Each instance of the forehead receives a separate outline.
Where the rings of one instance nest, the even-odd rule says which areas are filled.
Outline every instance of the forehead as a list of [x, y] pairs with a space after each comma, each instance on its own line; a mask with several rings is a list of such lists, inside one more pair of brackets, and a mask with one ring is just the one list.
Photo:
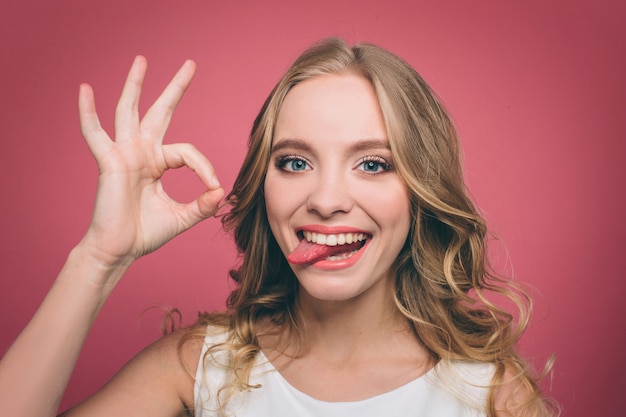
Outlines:
[[363, 76], [348, 72], [339, 74], [317, 76], [299, 83], [291, 89], [285, 98], [277, 119], [274, 142], [285, 138], [328, 139], [343, 139], [347, 140], [370, 139], [387, 139], [384, 121], [376, 93], [371, 83]]

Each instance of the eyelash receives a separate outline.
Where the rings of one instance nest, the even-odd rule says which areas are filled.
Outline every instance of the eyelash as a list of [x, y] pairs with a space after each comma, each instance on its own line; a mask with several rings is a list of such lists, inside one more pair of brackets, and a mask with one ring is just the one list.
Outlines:
[[[372, 163], [378, 164], [382, 171], [383, 172], [389, 171], [393, 169], [393, 166], [385, 159], [379, 156], [371, 155], [372, 156], [367, 156], [363, 158], [358, 162], [357, 167], [364, 166], [365, 164]], [[364, 168], [363, 171], [369, 174], [377, 174], [381, 172], [377, 170], [374, 172], [368, 171], [367, 172]]]
[[[278, 157], [275, 163], [275, 166], [282, 171], [290, 173], [310, 170], [310, 163], [304, 158], [298, 155], [292, 154], [288, 155], [283, 155]], [[380, 167], [381, 171], [377, 170], [373, 172], [362, 168], [362, 171], [372, 175], [392, 170], [393, 167], [385, 158], [375, 155], [365, 156], [357, 163], [356, 168], [363, 166], [366, 164], [371, 163], [377, 164], [377, 168]], [[294, 162], [302, 162], [306, 165], [301, 169], [288, 169], [287, 165]]]
[[[275, 165], [277, 168], [285, 172], [291, 173], [294, 172], [304, 171], [309, 170], [306, 168], [310, 168], [310, 165], [306, 159], [300, 156], [296, 155], [282, 155], [277, 158]], [[286, 169], [288, 163], [296, 161], [304, 162], [306, 165], [305, 169], [298, 170], [290, 169]]]

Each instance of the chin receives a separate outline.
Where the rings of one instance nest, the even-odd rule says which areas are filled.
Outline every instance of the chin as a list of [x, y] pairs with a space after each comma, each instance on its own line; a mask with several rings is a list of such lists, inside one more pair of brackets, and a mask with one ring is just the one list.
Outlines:
[[314, 301], [342, 302], [354, 300], [366, 293], [372, 293], [376, 290], [362, 282], [358, 283], [348, 277], [325, 277], [317, 275], [315, 276], [298, 278], [300, 285], [301, 298], [304, 297]]

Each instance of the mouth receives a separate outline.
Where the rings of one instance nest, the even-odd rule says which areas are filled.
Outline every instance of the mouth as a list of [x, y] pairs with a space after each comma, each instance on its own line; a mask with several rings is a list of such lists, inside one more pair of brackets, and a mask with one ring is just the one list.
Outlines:
[[323, 260], [333, 262], [345, 260], [352, 257], [362, 249], [372, 236], [363, 232], [331, 233], [329, 234], [303, 230], [296, 232], [300, 242], [296, 249], [287, 256], [287, 260], [293, 264], [311, 264]]

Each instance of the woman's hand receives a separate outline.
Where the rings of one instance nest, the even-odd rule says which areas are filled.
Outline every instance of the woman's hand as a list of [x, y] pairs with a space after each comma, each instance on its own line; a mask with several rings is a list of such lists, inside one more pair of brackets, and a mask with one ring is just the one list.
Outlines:
[[[77, 247], [71, 252], [58, 277], [35, 315], [0, 361], [0, 416], [56, 416], [61, 398], [90, 328], [110, 292], [133, 260], [156, 249], [175, 236], [215, 213], [224, 194], [207, 159], [190, 144], [163, 145], [162, 140], [174, 110], [190, 83], [195, 70], [195, 64], [190, 61], [185, 63], [141, 121], [138, 114], [138, 102], [147, 64], [143, 57], [136, 57], [128, 76], [115, 114], [115, 141], [111, 140], [101, 127], [96, 113], [92, 88], [81, 84], [79, 102], [80, 120], [83, 135], [98, 164], [100, 173], [93, 217], [87, 232]], [[182, 406], [176, 390], [157, 379], [159, 388], [137, 391], [136, 395], [129, 398], [127, 386], [137, 388], [136, 378], [123, 380], [115, 386], [129, 385], [117, 390], [116, 400], [95, 403], [101, 414], [114, 414], [114, 409], [129, 409], [129, 404], [142, 405], [141, 401], [149, 397], [152, 404], [162, 412], [175, 414]], [[194, 171], [208, 189], [190, 204], [181, 204], [171, 199], [162, 189], [161, 178], [167, 169], [185, 167]], [[145, 375], [160, 371], [159, 364], [135, 360], [135, 369], [143, 369]], [[183, 372], [179, 372], [187, 382], [188, 376]], [[37, 374], [36, 379], [24, 377]], [[161, 392], [174, 393], [169, 397]], [[42, 339], [47, 346], [41, 348]]]
[[[108, 267], [127, 265], [139, 257], [157, 249], [173, 237], [215, 213], [224, 194], [210, 163], [196, 148], [189, 144], [162, 145], [162, 141], [174, 111], [190, 83], [195, 71], [195, 65], [191, 60], [185, 63], [141, 120], [138, 111], [138, 104], [147, 65], [145, 58], [139, 56], [134, 61], [123, 89], [115, 114], [115, 140], [111, 139], [101, 127], [96, 112], [93, 91], [87, 84], [81, 85], [79, 99], [79, 114], [82, 134], [97, 162], [100, 173], [95, 208], [89, 229], [79, 245], [83, 251]], [[178, 203], [168, 196], [162, 187], [161, 178], [167, 169], [185, 167], [193, 170], [208, 189], [194, 201], [187, 204]]]

